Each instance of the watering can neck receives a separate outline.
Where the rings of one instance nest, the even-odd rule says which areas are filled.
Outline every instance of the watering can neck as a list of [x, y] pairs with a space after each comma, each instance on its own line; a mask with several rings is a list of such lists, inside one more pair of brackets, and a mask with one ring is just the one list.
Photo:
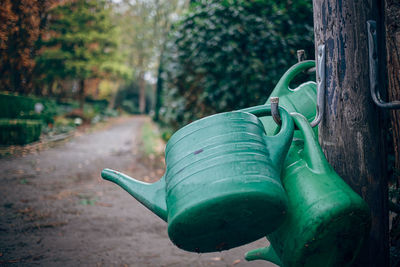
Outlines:
[[101, 174], [103, 178], [110, 181], [115, 183], [120, 186], [150, 210], [166, 222], [167, 220], [166, 194], [165, 185], [165, 178], [164, 176], [158, 181], [152, 184], [145, 183], [132, 178], [122, 173], [112, 170], [108, 169], [104, 169]]
[[269, 261], [277, 265], [282, 266], [282, 263], [280, 259], [271, 245], [266, 247], [255, 249], [250, 251], [245, 254], [245, 258], [247, 261], [260, 260], [264, 260]]

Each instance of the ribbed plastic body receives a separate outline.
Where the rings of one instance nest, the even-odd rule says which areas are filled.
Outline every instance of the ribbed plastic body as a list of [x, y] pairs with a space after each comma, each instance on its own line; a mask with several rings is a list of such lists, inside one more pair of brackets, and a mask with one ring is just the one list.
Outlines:
[[189, 251], [204, 252], [223, 250], [231, 248], [253, 241], [274, 230], [281, 224], [285, 216], [287, 208], [287, 198], [280, 181], [280, 173], [282, 164], [277, 164], [278, 158], [287, 151], [287, 145], [269, 142], [269, 138], [265, 134], [263, 126], [256, 116], [249, 113], [239, 112], [232, 112], [214, 115], [195, 122], [176, 132], [167, 144], [166, 153], [166, 198], [168, 210], [168, 233], [171, 240], [179, 247]]
[[[267, 236], [284, 266], [349, 266], [357, 253], [368, 232], [370, 224], [369, 210], [365, 202], [335, 173], [326, 160], [316, 140], [306, 140], [311, 149], [305, 149], [303, 140], [295, 140], [291, 147], [287, 158], [282, 181], [289, 197], [289, 212], [285, 223], [275, 232]], [[306, 128], [305, 123], [302, 130], [311, 132], [311, 128]], [[319, 157], [314, 159], [311, 157]]]
[[168, 234], [173, 243], [184, 250], [196, 252], [209, 252], [225, 250], [253, 241], [275, 230], [283, 221], [286, 215], [288, 202], [286, 194], [280, 181], [280, 176], [285, 158], [293, 137], [294, 126], [291, 117], [285, 110], [281, 109], [282, 125], [279, 133], [273, 136], [266, 136], [263, 125], [257, 116], [264, 116], [272, 113], [269, 105], [261, 105], [241, 111], [223, 113], [207, 117], [189, 124], [175, 133], [168, 142], [166, 149], [166, 173], [158, 182], [151, 184], [145, 183], [113, 170], [105, 169], [102, 173], [103, 178], [112, 181], [120, 186], [153, 212], [168, 223]]
[[[282, 226], [267, 236], [271, 244], [269, 247], [252, 250], [245, 255], [248, 260], [262, 259], [273, 262], [281, 266], [308, 266], [312, 267], [339, 266], [350, 266], [354, 258], [357, 254], [369, 230], [370, 220], [369, 210], [366, 204], [334, 171], [326, 160], [317, 140], [318, 130], [316, 126], [313, 130], [309, 124], [314, 118], [316, 114], [316, 83], [310, 82], [302, 84], [296, 89], [289, 89], [289, 85], [296, 75], [309, 68], [315, 66], [314, 61], [304, 61], [293, 66], [285, 73], [269, 97], [280, 97], [280, 106], [291, 112], [301, 113], [292, 115], [297, 127], [283, 170], [282, 182], [287, 193], [289, 201], [288, 215]], [[260, 119], [263, 123], [267, 133], [272, 134], [278, 130], [271, 118], [265, 117]]]
[[319, 145], [316, 137], [307, 120], [299, 114], [291, 114], [303, 138], [299, 139], [294, 139], [286, 159], [283, 173], [282, 182], [287, 193], [289, 202], [288, 214], [282, 226], [272, 233], [268, 234], [267, 237], [271, 244], [270, 248], [249, 252], [246, 257], [250, 260], [263, 259], [276, 262], [276, 256], [280, 259], [280, 266], [289, 267], [301, 266], [318, 267], [350, 266], [369, 231], [370, 223], [370, 216], [368, 206], [361, 197], [357, 194], [336, 174], [327, 161]]

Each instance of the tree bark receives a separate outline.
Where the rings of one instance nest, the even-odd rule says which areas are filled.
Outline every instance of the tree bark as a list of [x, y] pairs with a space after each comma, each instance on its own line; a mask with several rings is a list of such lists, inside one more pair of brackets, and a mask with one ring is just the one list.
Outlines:
[[141, 114], [145, 113], [146, 107], [146, 92], [145, 88], [144, 71], [144, 60], [143, 55], [139, 55], [138, 64], [139, 69], [140, 69], [138, 77], [139, 93], [139, 110]]
[[144, 78], [144, 71], [140, 71], [138, 80], [139, 88], [139, 110], [141, 114], [144, 114], [146, 110], [146, 89], [145, 91], [146, 86]]
[[79, 80], [79, 92], [78, 96], [79, 100], [80, 109], [83, 110], [85, 98], [85, 81], [86, 80], [83, 79]]
[[162, 50], [159, 62], [159, 65], [157, 79], [156, 87], [155, 100], [155, 112], [154, 119], [155, 121], [159, 121], [160, 119], [160, 109], [162, 105], [162, 91], [163, 81], [162, 77], [163, 67], [163, 59], [162, 61], [163, 55], [163, 50]]
[[385, 151], [383, 135], [382, 119], [380, 111], [374, 104], [369, 93], [368, 52], [367, 29], [366, 22], [371, 19], [378, 20], [378, 7], [373, 0], [354, 1], [336, 0], [313, 0], [315, 45], [325, 44], [326, 54], [326, 88], [324, 116], [319, 128], [319, 136], [321, 145], [328, 160], [339, 175], [368, 203], [371, 210], [372, 222], [369, 238], [360, 253], [353, 266], [388, 266], [388, 235], [387, 180], [385, 174]]
[[[385, 23], [386, 37], [387, 65], [388, 87], [388, 95], [389, 101], [400, 100], [400, 2], [397, 0], [385, 0]], [[393, 138], [394, 154], [395, 158], [394, 173], [394, 177], [397, 182], [397, 187], [400, 187], [400, 110], [393, 110], [390, 112], [391, 118], [391, 123]]]

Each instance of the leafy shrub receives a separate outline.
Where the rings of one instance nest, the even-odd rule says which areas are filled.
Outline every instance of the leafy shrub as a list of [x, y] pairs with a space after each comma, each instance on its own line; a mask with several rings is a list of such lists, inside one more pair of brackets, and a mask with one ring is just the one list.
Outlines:
[[107, 108], [109, 104], [109, 101], [105, 99], [97, 100], [98, 99], [93, 99], [90, 97], [86, 97], [85, 102], [90, 104], [93, 108], [94, 110], [95, 108], [96, 113], [100, 113], [101, 112]]
[[136, 82], [131, 82], [120, 87], [117, 92], [114, 103], [114, 108], [120, 108], [126, 112], [131, 113], [131, 114], [138, 113], [139, 108], [139, 88]]
[[118, 111], [113, 109], [108, 108], [106, 109], [101, 113], [105, 116], [108, 117], [117, 117], [119, 116], [119, 112]]
[[55, 127], [65, 127], [63, 126], [73, 127], [75, 126], [74, 119], [62, 117], [58, 117], [55, 119], [54, 126]]
[[295, 1], [285, 0], [281, 1], [269, 0], [231, 0], [217, 1], [203, 0], [195, 3], [186, 17], [177, 24], [171, 34], [163, 60], [164, 71], [161, 76], [165, 82], [163, 86], [163, 106], [160, 110], [162, 120], [176, 128], [204, 116], [217, 112], [228, 111], [264, 103], [281, 75], [296, 61], [296, 50], [305, 49], [308, 55], [314, 56], [312, 2], [308, 0], [299, 0]]
[[84, 121], [89, 122], [99, 113], [99, 110], [94, 107], [96, 106], [89, 105], [85, 105], [83, 109], [83, 116], [81, 117]]
[[73, 131], [76, 127], [75, 123], [73, 118], [68, 118], [64, 117], [60, 116], [62, 117], [57, 117], [55, 118], [53, 127], [50, 129], [44, 129], [44, 132], [48, 131], [52, 133], [50, 134], [56, 134], [67, 133]]
[[[121, 109], [131, 114], [140, 114], [139, 105], [139, 86], [135, 81], [131, 81], [119, 87], [115, 98], [113, 107], [116, 108]], [[147, 85], [145, 89], [146, 95], [145, 94], [146, 100], [146, 108], [145, 112], [148, 113], [152, 105], [153, 97], [152, 93], [152, 89], [151, 85]]]
[[[58, 108], [56, 102], [53, 100], [35, 97], [24, 96], [4, 93], [0, 93], [0, 107], [1, 105], [0, 114], [0, 118], [14, 118], [23, 119], [38, 120], [42, 120], [46, 123], [53, 123], [53, 116], [58, 113]], [[41, 103], [44, 107], [43, 111], [39, 114], [34, 111], [35, 103]]]
[[124, 100], [121, 105], [121, 108], [125, 111], [131, 114], [138, 114], [140, 113], [137, 105], [136, 105], [131, 101], [133, 100]]
[[8, 119], [0, 119], [0, 145], [22, 145], [33, 142], [39, 140], [41, 132], [42, 125], [41, 121], [35, 120]]

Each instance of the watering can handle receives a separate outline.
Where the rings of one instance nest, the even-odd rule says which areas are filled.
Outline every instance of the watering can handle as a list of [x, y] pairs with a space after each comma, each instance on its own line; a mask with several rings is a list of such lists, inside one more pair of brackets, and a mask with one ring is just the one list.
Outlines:
[[289, 87], [290, 83], [294, 78], [295, 77], [302, 72], [309, 69], [313, 67], [315, 67], [315, 61], [313, 60], [307, 60], [298, 63], [294, 65], [286, 71], [279, 81], [275, 87], [273, 91], [273, 95], [271, 94], [272, 97], [277, 96], [281, 96], [284, 91], [292, 91]]
[[315, 172], [320, 173], [326, 173], [331, 170], [323, 152], [319, 144], [318, 139], [308, 121], [302, 114], [293, 112], [294, 113], [289, 113], [292, 117], [295, 124], [303, 135], [304, 139], [304, 149], [305, 159], [309, 168]]
[[[272, 136], [267, 136], [270, 138], [280, 139], [284, 139], [291, 138], [293, 134], [294, 128], [294, 127], [291, 115], [282, 107], [278, 106], [279, 113], [282, 121], [281, 129], [280, 130], [276, 135]], [[241, 112], [247, 112], [252, 114], [258, 117], [261, 117], [271, 115], [271, 105], [269, 104], [264, 104], [266, 105], [261, 105], [239, 110]]]
[[[283, 149], [276, 152], [281, 155], [275, 158], [279, 161], [275, 163], [277, 164], [283, 163], [284, 158], [280, 158], [286, 156], [286, 153], [290, 146], [293, 136], [294, 130], [294, 126], [292, 118], [290, 114], [282, 107], [278, 107], [279, 112], [282, 122], [280, 130], [276, 135], [272, 136], [265, 136], [268, 140], [268, 144], [276, 146], [276, 147], [283, 146]], [[252, 114], [258, 117], [262, 117], [264, 116], [271, 115], [271, 105], [266, 104], [243, 109], [237, 111], [242, 112], [247, 112]]]

